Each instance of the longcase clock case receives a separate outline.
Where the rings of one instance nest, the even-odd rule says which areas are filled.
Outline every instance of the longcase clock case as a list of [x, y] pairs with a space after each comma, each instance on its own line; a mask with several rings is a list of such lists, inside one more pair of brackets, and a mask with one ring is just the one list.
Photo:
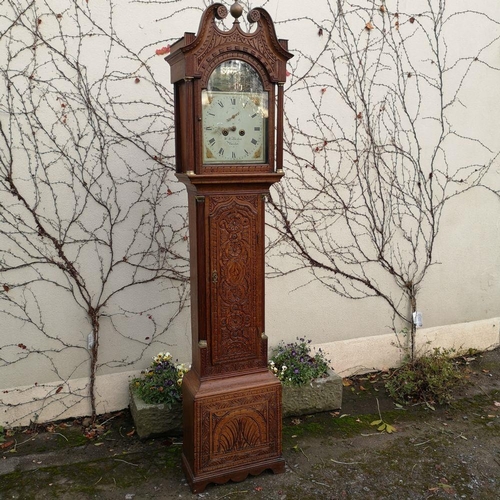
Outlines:
[[[233, 5], [231, 13], [235, 19], [231, 29], [223, 30], [216, 25], [227, 16], [227, 9], [221, 4], [212, 4], [203, 14], [197, 35], [189, 33], [173, 45], [168, 57], [175, 94], [176, 162], [177, 177], [186, 185], [188, 193], [191, 262], [192, 368], [184, 378], [183, 387], [184, 432], [183, 447], [183, 467], [193, 492], [203, 491], [207, 484], [242, 480], [249, 474], [257, 474], [267, 469], [283, 473], [284, 461], [281, 455], [281, 384], [267, 369], [267, 338], [264, 332], [264, 205], [270, 186], [282, 177], [283, 84], [286, 78], [286, 61], [291, 57], [285, 41], [277, 39], [271, 18], [264, 9], [253, 9], [248, 17], [257, 27], [247, 34], [241, 27], [238, 19], [241, 12]], [[255, 70], [269, 96], [264, 160], [259, 162], [231, 161], [203, 163], [203, 114], [202, 95], [215, 68], [229, 60], [242, 61]], [[229, 115], [228, 121], [243, 110], [239, 110]], [[242, 127], [240, 137], [248, 132]], [[231, 128], [228, 133], [239, 133]]]

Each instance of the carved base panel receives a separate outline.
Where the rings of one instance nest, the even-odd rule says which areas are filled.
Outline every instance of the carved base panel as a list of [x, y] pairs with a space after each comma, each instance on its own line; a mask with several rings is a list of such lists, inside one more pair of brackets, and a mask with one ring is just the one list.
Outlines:
[[224, 483], [229, 480], [241, 481], [250, 474], [256, 475], [269, 468], [278, 474], [284, 471], [284, 461], [281, 455], [281, 385], [277, 379], [266, 370], [266, 372], [200, 382], [193, 372], [186, 375], [184, 383], [184, 434], [183, 467], [193, 493], [202, 492], [208, 483]]

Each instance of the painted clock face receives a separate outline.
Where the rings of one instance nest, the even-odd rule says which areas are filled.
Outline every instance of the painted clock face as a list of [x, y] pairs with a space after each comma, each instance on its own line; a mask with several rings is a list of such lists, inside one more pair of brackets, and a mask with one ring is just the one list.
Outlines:
[[233, 92], [203, 91], [202, 99], [203, 113], [202, 125], [203, 129], [203, 163], [209, 164], [266, 163], [266, 128], [268, 112], [267, 105], [267, 94], [263, 92]]

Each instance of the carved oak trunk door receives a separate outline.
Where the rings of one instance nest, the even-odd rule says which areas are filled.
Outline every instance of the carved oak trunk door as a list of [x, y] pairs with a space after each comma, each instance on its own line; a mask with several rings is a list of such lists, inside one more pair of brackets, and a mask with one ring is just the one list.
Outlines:
[[267, 369], [267, 338], [264, 331], [264, 205], [270, 186], [282, 177], [283, 107], [283, 84], [286, 78], [287, 42], [277, 39], [271, 18], [264, 9], [253, 9], [248, 15], [249, 21], [258, 23], [250, 34], [242, 30], [238, 20], [243, 10], [236, 1], [230, 10], [235, 22], [230, 30], [224, 30], [216, 24], [227, 16], [227, 9], [221, 4], [212, 4], [203, 14], [197, 36], [189, 32], [173, 46], [168, 57], [175, 92], [176, 164], [178, 178], [186, 185], [188, 193], [191, 265], [192, 334], [192, 366], [183, 383], [184, 436], [182, 461], [192, 492], [202, 492], [207, 484], [242, 480], [249, 474], [258, 474], [266, 469], [284, 472], [284, 461], [281, 455], [281, 383]]

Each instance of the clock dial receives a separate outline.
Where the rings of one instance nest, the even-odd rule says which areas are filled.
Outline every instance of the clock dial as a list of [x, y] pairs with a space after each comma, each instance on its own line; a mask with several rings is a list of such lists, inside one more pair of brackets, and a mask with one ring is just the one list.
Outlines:
[[203, 113], [203, 160], [204, 164], [229, 163], [266, 163], [266, 155], [267, 93], [259, 92], [260, 93], [203, 91], [202, 97]]

